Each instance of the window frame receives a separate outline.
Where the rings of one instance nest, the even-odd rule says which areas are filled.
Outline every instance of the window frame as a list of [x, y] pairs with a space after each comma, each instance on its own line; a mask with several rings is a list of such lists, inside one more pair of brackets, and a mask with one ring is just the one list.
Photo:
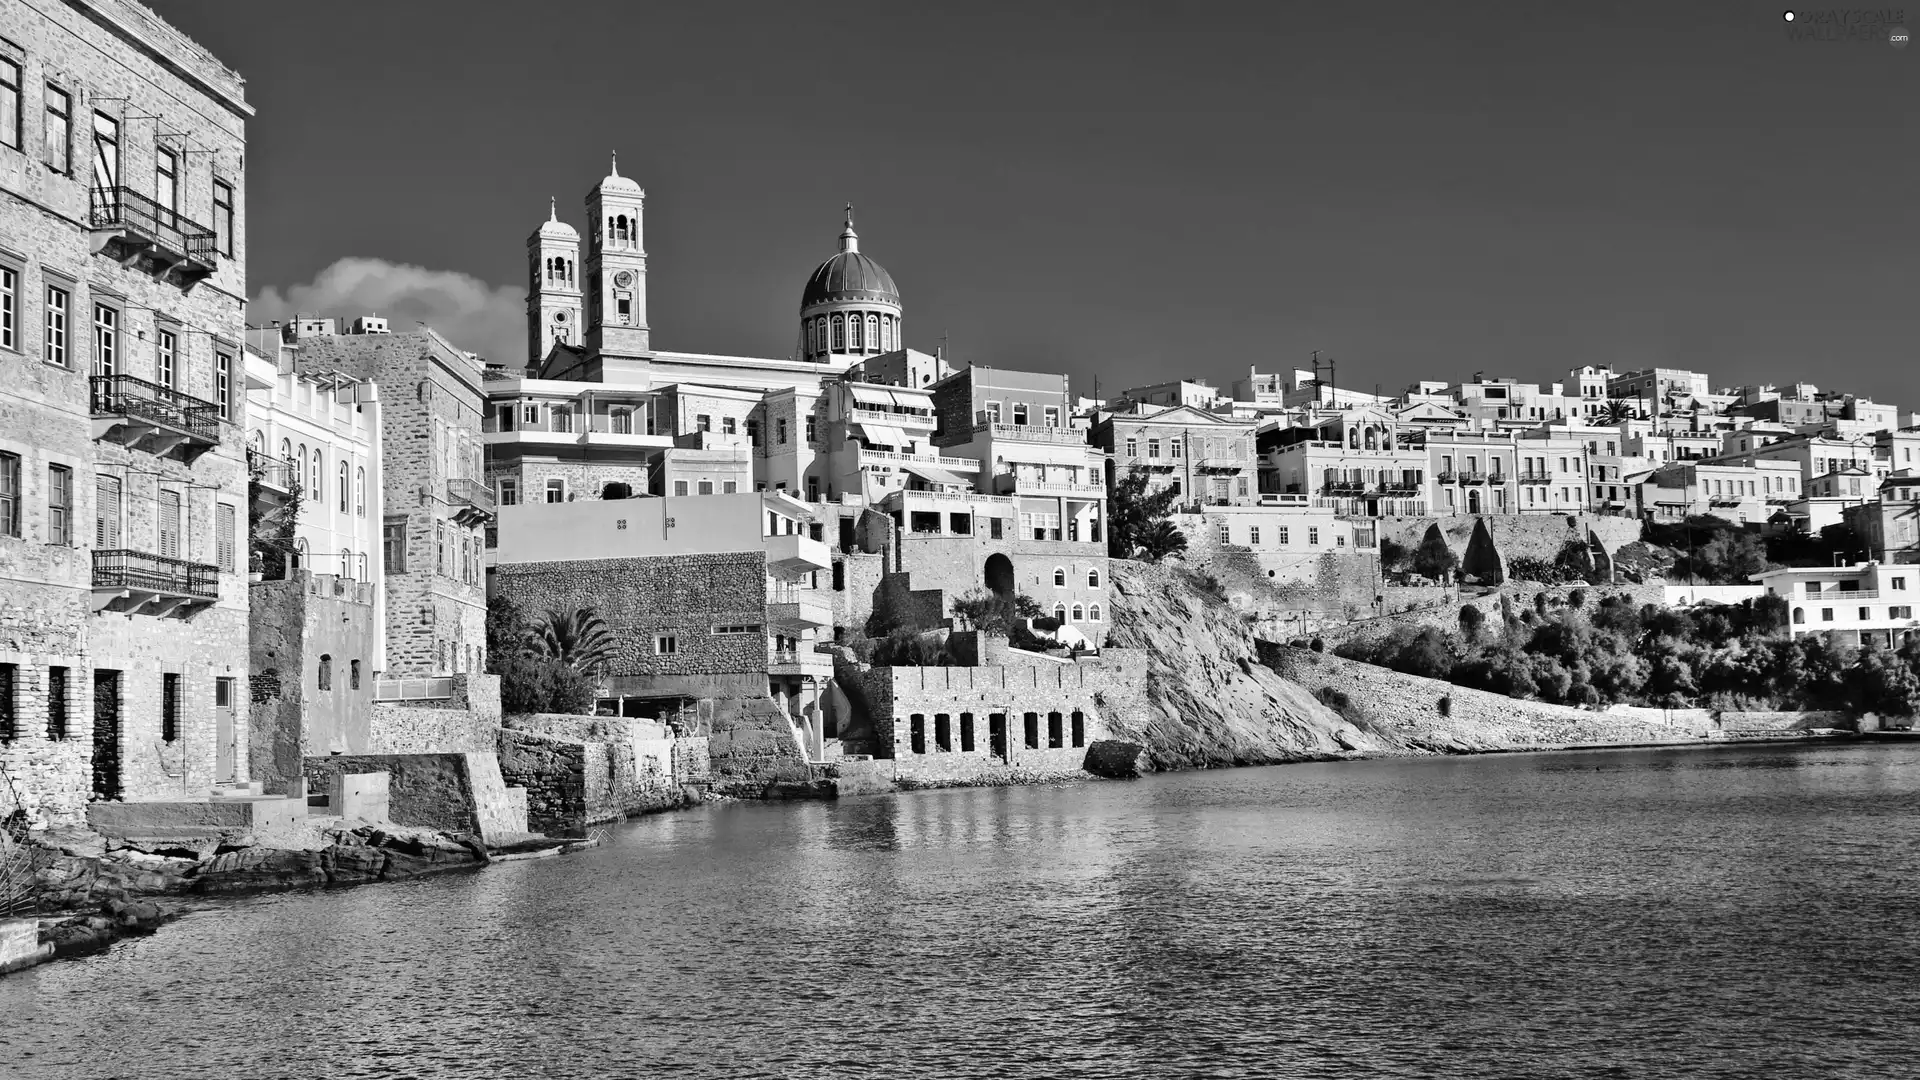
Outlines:
[[73, 292], [71, 286], [50, 281], [45, 284], [43, 299], [43, 361], [71, 371], [70, 332]]
[[[24, 79], [24, 69], [19, 62], [10, 57], [0, 57], [0, 143], [17, 151], [23, 150], [24, 132], [21, 92]], [[7, 76], [10, 68], [12, 77]]]
[[176, 225], [179, 208], [179, 157], [171, 148], [156, 145], [154, 168], [154, 202], [174, 220], [169, 223]]
[[177, 388], [178, 366], [178, 334], [177, 330], [162, 326], [156, 327], [155, 354], [155, 382], [160, 386], [171, 389]]
[[[71, 177], [73, 166], [72, 157], [73, 97], [71, 93], [48, 81], [43, 90], [43, 126], [42, 155], [45, 165], [60, 175]], [[55, 145], [56, 128], [61, 134], [59, 145]], [[58, 154], [58, 160], [47, 160], [49, 154]], [[56, 109], [56, 97], [60, 103]]]
[[384, 574], [407, 574], [407, 523], [404, 518], [384, 521], [382, 527], [382, 549]]
[[212, 181], [213, 226], [215, 233], [217, 253], [223, 257], [232, 258], [234, 253], [235, 211], [235, 186], [230, 182], [216, 176]]
[[20, 321], [20, 311], [18, 295], [22, 273], [10, 263], [0, 263], [0, 348], [18, 352], [18, 344]]
[[47, 499], [48, 513], [48, 545], [71, 547], [74, 542], [74, 471], [72, 467], [61, 463], [49, 463]]
[[23, 469], [24, 461], [21, 455], [0, 450], [0, 537], [20, 540], [24, 515], [22, 505], [24, 500], [23, 483]]

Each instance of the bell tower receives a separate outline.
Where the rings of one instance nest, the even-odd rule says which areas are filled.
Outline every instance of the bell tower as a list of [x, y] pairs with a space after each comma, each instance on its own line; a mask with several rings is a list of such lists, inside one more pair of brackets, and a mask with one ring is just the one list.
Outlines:
[[587, 321], [583, 343], [592, 354], [641, 355], [651, 352], [646, 317], [645, 288], [646, 263], [641, 226], [645, 194], [637, 183], [618, 174], [616, 154], [609, 174], [586, 198], [589, 235], [586, 272]]
[[582, 295], [579, 283], [579, 235], [573, 228], [557, 219], [557, 203], [550, 203], [550, 218], [527, 240], [530, 278], [527, 303], [529, 366], [538, 366], [556, 341], [576, 346], [582, 343]]

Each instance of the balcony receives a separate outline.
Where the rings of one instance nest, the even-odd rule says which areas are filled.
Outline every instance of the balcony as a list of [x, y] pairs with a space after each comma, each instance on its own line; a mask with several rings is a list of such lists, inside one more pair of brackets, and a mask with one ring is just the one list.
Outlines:
[[94, 439], [107, 439], [163, 457], [172, 456], [189, 463], [222, 442], [222, 422], [218, 405], [127, 375], [90, 376], [92, 435]]
[[263, 508], [285, 504], [292, 499], [292, 490], [296, 482], [297, 467], [291, 460], [274, 457], [249, 448], [247, 452], [247, 462], [249, 473], [255, 488], [255, 497]]
[[1415, 483], [1409, 483], [1402, 481], [1382, 482], [1377, 489], [1379, 494], [1389, 496], [1409, 496], [1421, 494], [1422, 485]]
[[1203, 471], [1239, 471], [1248, 467], [1249, 463], [1238, 458], [1222, 457], [1201, 457], [1196, 463], [1196, 467]]
[[122, 613], [185, 618], [219, 600], [217, 567], [128, 549], [107, 549], [92, 552], [92, 611], [110, 610]]
[[828, 603], [816, 597], [804, 597], [796, 596], [790, 600], [774, 600], [767, 605], [767, 619], [770, 626], [787, 633], [797, 633], [810, 629], [830, 628], [833, 622], [832, 610]]
[[493, 519], [495, 515], [495, 497], [490, 488], [482, 482], [470, 479], [449, 479], [447, 483], [447, 499], [456, 509], [454, 520], [460, 525], [467, 526], [484, 523]]
[[1488, 482], [1489, 478], [1487, 474], [1476, 471], [1464, 471], [1459, 474], [1459, 482], [1466, 484], [1483, 484]]
[[775, 676], [810, 676], [822, 678], [831, 677], [834, 673], [833, 657], [829, 654], [804, 648], [797, 650], [769, 650], [768, 674]]
[[977, 459], [932, 455], [916, 455], [887, 451], [863, 449], [859, 453], [860, 464], [880, 463], [905, 465], [918, 464], [958, 472], [977, 472], [981, 468]]
[[126, 187], [92, 188], [90, 210], [91, 248], [94, 253], [105, 253], [129, 267], [142, 263], [158, 279], [175, 279], [186, 291], [217, 270], [217, 240], [213, 230], [181, 216], [178, 212]]
[[1880, 593], [1877, 589], [1863, 591], [1842, 591], [1814, 592], [1810, 591], [1805, 594], [1805, 599], [1810, 602], [1875, 600], [1880, 598]]
[[798, 533], [763, 537], [769, 569], [794, 574], [831, 569], [831, 555], [825, 544]]
[[975, 425], [973, 430], [976, 434], [985, 432], [995, 439], [1062, 445], [1087, 446], [1087, 430], [1078, 428], [1051, 427], [988, 422]]
[[1438, 482], [1442, 484], [1451, 484], [1455, 482], [1460, 478], [1460, 474], [1451, 469], [1439, 470], [1435, 475]]
[[1326, 484], [1326, 493], [1335, 496], [1353, 496], [1366, 494], [1367, 484], [1363, 481], [1335, 481]]
[[931, 431], [937, 426], [937, 418], [930, 414], [923, 415], [909, 412], [904, 413], [855, 407], [849, 410], [849, 421], [857, 423], [871, 423], [886, 426], [920, 429]]

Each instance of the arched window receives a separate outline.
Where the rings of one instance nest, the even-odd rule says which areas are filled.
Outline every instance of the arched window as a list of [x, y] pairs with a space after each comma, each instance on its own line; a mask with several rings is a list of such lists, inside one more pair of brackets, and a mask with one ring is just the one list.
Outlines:
[[883, 351], [892, 352], [895, 348], [894, 340], [895, 334], [895, 319], [891, 316], [885, 316], [882, 321], [883, 342], [882, 340]]
[[879, 324], [879, 315], [869, 314], [867, 318], [867, 338], [870, 348], [874, 351], [879, 351], [881, 343]]
[[849, 317], [850, 345], [850, 350], [856, 352], [864, 351], [864, 337], [863, 330], [864, 322], [857, 312]]
[[356, 514], [361, 517], [366, 517], [366, 475], [364, 467], [356, 467], [354, 487]]
[[1057, 603], [1053, 610], [1053, 619], [1065, 623], [1068, 610], [1064, 604]]
[[1065, 587], [1067, 583], [1066, 571], [1062, 568], [1056, 567], [1054, 571], [1054, 583], [1055, 587]]
[[1803, 608], [1794, 608], [1792, 615], [1792, 622], [1795, 624], [1805, 624], [1805, 612]]
[[1075, 604], [1071, 611], [1071, 621], [1076, 622], [1084, 621], [1084, 610], [1081, 605]]
[[360, 681], [361, 663], [359, 659], [350, 660], [350, 689], [356, 690], [360, 689]]
[[1094, 622], [1100, 622], [1102, 618], [1101, 604], [1095, 603], [1090, 605], [1089, 610], [1089, 621]]
[[340, 567], [339, 574], [341, 578], [357, 578], [353, 556], [350, 549], [342, 548], [340, 552]]
[[831, 349], [835, 352], [845, 351], [845, 325], [844, 316], [835, 313], [831, 318], [831, 334], [832, 340]]
[[265, 455], [265, 435], [257, 429], [252, 432], [247, 447], [256, 455]]
[[337, 487], [338, 491], [337, 500], [338, 511], [345, 514], [349, 509], [350, 490], [349, 481], [349, 463], [343, 460], [338, 465]]
[[1088, 588], [1098, 588], [1100, 585], [1100, 572], [1096, 569], [1091, 569], [1088, 573]]
[[1349, 449], [1360, 449], [1360, 438], [1358, 428], [1350, 428], [1348, 432], [1348, 439]]
[[332, 679], [332, 662], [330, 654], [322, 654], [319, 660], [317, 680], [317, 688], [321, 690], [330, 690]]
[[[282, 461], [288, 463], [290, 467], [294, 467], [293, 449], [290, 440], [283, 438], [280, 445], [280, 457]], [[298, 478], [297, 476], [288, 478], [289, 483]]]

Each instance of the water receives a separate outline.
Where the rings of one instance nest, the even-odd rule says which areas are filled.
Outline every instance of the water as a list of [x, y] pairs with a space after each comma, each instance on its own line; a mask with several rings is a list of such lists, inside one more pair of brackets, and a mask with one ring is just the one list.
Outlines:
[[52, 964], [0, 981], [0, 1075], [49, 1078], [158, 1077], [1172, 1077], [1919, 1076], [1920, 747], [1812, 745], [1340, 763], [1177, 775], [1128, 784], [935, 792], [825, 804], [716, 806], [624, 824], [605, 849], [445, 878], [255, 899], [198, 914], [93, 960]]

